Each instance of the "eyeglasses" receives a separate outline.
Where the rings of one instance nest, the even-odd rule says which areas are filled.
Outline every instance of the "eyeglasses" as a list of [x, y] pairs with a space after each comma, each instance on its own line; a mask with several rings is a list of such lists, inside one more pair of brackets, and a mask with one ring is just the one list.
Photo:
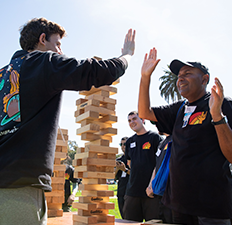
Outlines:
[[126, 146], [126, 143], [119, 143], [120, 146]]

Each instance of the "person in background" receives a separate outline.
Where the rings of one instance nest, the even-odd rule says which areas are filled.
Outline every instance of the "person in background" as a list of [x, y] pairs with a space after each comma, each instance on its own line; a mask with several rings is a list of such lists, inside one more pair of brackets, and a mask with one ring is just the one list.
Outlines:
[[127, 161], [125, 157], [125, 147], [128, 137], [123, 137], [121, 140], [120, 145], [123, 153], [120, 157], [116, 159], [116, 167], [115, 176], [115, 180], [118, 180], [118, 184], [117, 193], [118, 203], [119, 209], [122, 219], [124, 219], [123, 213], [124, 199], [125, 194], [127, 185], [129, 179], [130, 169], [128, 165], [127, 166]]
[[[154, 195], [152, 187], [152, 182], [161, 165], [166, 154], [166, 149], [167, 151], [168, 144], [172, 139], [171, 135], [169, 135], [165, 133], [159, 132], [159, 135], [164, 135], [167, 137], [159, 144], [158, 149], [158, 150], [156, 153], [156, 166], [152, 174], [149, 185], [146, 190], [147, 195], [152, 198], [154, 197]], [[159, 213], [160, 217], [164, 223], [167, 223], [172, 224], [173, 222], [172, 217], [172, 213], [171, 209], [170, 209], [164, 205], [163, 204], [161, 200], [162, 198], [162, 196], [160, 196], [156, 195], [156, 196], [159, 200]]]
[[144, 125], [144, 120], [139, 117], [137, 112], [133, 111], [128, 114], [128, 121], [130, 128], [136, 133], [126, 141], [126, 145], [125, 156], [131, 169], [126, 191], [125, 200], [123, 211], [124, 219], [131, 220], [141, 222], [144, 220], [159, 219], [159, 199], [155, 197], [153, 198], [148, 197], [146, 193], [146, 189], [149, 184], [152, 173], [156, 165], [156, 154], [159, 144], [162, 140], [161, 136], [158, 135], [158, 133], [147, 131]]

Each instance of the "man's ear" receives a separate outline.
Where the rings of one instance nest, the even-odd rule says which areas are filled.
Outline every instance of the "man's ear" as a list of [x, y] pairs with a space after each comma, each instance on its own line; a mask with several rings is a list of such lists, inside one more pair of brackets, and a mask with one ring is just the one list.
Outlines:
[[46, 34], [44, 33], [42, 33], [39, 38], [39, 44], [45, 45], [46, 38]]
[[206, 85], [209, 83], [209, 75], [208, 74], [204, 74], [203, 77], [203, 84]]

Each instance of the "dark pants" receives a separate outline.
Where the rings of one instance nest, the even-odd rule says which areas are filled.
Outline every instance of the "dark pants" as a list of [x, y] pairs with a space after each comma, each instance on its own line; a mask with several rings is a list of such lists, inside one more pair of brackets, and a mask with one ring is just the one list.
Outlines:
[[118, 205], [119, 209], [122, 219], [124, 219], [123, 212], [124, 200], [124, 196], [118, 196]]
[[159, 199], [159, 217], [163, 222], [164, 223], [172, 224], [173, 223], [172, 214], [172, 210], [167, 207], [161, 202], [162, 196], [157, 196]]
[[230, 219], [224, 220], [226, 219], [215, 219], [211, 218], [199, 217], [191, 215], [189, 215], [181, 213], [174, 211], [172, 211], [173, 218], [173, 222], [178, 224], [189, 225], [224, 225], [230, 225]]
[[154, 219], [160, 219], [159, 216], [159, 200], [157, 197], [153, 198], [143, 197], [145, 198], [139, 197], [126, 196], [124, 198], [125, 202], [124, 203], [123, 211], [124, 219], [129, 220], [137, 221], [139, 222], [143, 222], [143, 218], [146, 221]]

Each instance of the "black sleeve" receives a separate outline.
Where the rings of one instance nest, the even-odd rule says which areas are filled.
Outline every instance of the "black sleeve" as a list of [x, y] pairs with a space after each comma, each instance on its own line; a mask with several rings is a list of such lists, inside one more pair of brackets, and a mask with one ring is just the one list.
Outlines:
[[70, 174], [69, 180], [73, 183], [78, 183], [78, 178], [74, 178], [73, 175], [74, 175], [74, 171], [73, 167], [70, 166], [69, 169], [68, 173]]
[[131, 138], [127, 139], [126, 143], [125, 152], [125, 158], [126, 160], [130, 160], [129, 152], [130, 150], [130, 146], [129, 148], [130, 140], [129, 142], [130, 139]]
[[[152, 109], [158, 121], [158, 122], [155, 123], [157, 127], [157, 129], [161, 132], [167, 133], [168, 134], [172, 134], [172, 132], [174, 125], [176, 119], [177, 113], [183, 102], [184, 101], [179, 101], [177, 102], [169, 105], [157, 107], [153, 107]], [[180, 114], [184, 111], [183, 107], [182, 107], [179, 113]]]
[[81, 91], [82, 90], [90, 90], [92, 86], [99, 87], [105, 85], [110, 85], [121, 76], [124, 74], [127, 65], [125, 64], [126, 60], [124, 60], [117, 58], [99, 61], [93, 58], [84, 60], [77, 60], [74, 58], [68, 58], [63, 55], [58, 55], [54, 53], [50, 59], [49, 57], [48, 65], [51, 72], [48, 78], [50, 88], [56, 91], [69, 90]]
[[227, 116], [228, 122], [231, 129], [232, 129], [232, 99], [227, 97], [226, 97], [223, 102], [222, 109], [223, 114]]

